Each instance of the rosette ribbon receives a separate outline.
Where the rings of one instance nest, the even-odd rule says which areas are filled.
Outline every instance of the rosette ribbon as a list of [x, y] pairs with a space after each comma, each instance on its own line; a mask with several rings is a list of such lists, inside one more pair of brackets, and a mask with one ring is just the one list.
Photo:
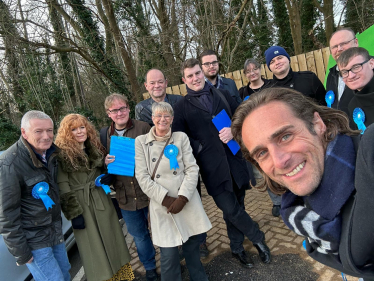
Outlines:
[[169, 159], [170, 163], [170, 170], [179, 168], [178, 161], [177, 162], [178, 149], [175, 145], [171, 144], [170, 144], [165, 148], [164, 153], [165, 157], [166, 157]]
[[34, 186], [32, 190], [32, 196], [36, 199], [41, 199], [45, 206], [48, 212], [49, 208], [52, 208], [52, 205], [55, 205], [54, 201], [50, 198], [47, 194], [49, 190], [49, 186], [48, 183], [44, 182], [40, 182]]
[[95, 179], [95, 185], [98, 187], [102, 187], [105, 193], [108, 194], [111, 192], [110, 187], [108, 185], [102, 184], [100, 180], [101, 180], [101, 178], [106, 174], [103, 174], [99, 176]]
[[365, 129], [366, 131], [366, 126], [364, 125], [365, 119], [365, 115], [364, 111], [360, 108], [355, 108], [353, 112], [353, 119], [357, 126], [360, 131], [361, 129], [361, 134], [364, 134]]
[[335, 95], [333, 91], [331, 90], [330, 90], [326, 93], [325, 98], [325, 100], [327, 104], [327, 105], [330, 109], [332, 105], [333, 104], [335, 99]]
[[243, 101], [244, 101], [248, 100], [250, 96], [246, 96]]

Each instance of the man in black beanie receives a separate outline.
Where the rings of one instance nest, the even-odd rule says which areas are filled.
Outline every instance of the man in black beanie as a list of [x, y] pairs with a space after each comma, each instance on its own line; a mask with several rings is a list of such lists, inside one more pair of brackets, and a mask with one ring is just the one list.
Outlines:
[[305, 95], [314, 99], [318, 103], [322, 105], [326, 105], [325, 98], [326, 91], [322, 83], [314, 73], [310, 71], [301, 71], [295, 72], [291, 69], [290, 64], [290, 58], [289, 54], [285, 50], [285, 49], [279, 46], [272, 46], [265, 51], [266, 63], [268, 67], [273, 73], [273, 78], [269, 84], [269, 87], [281, 87], [292, 88], [300, 92]]

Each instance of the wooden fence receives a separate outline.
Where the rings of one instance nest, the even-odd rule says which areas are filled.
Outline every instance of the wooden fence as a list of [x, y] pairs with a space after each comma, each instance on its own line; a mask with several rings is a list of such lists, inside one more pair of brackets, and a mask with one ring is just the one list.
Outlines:
[[[317, 50], [291, 57], [290, 60], [290, 64], [293, 71], [313, 71], [324, 84], [326, 69], [328, 64], [330, 53], [330, 49], [331, 48], [327, 47], [322, 49]], [[233, 79], [235, 82], [238, 89], [249, 83], [242, 69], [236, 71], [224, 74], [222, 76]], [[186, 86], [187, 85], [183, 84], [172, 86], [167, 88], [166, 91], [169, 94], [183, 95], [183, 96], [187, 94]], [[261, 64], [261, 73], [265, 79], [271, 79], [273, 76], [272, 72], [269, 70], [266, 64]], [[143, 94], [144, 99], [149, 98], [148, 92]]]

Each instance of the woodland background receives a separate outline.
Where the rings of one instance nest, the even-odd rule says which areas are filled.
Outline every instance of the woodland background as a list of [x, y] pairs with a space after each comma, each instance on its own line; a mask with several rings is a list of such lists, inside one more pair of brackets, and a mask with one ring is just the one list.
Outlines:
[[0, 150], [4, 150], [19, 138], [20, 119], [25, 112], [32, 109], [41, 110], [50, 115], [57, 126], [62, 117], [68, 113], [77, 112], [89, 117], [98, 128], [108, 122], [103, 105], [105, 97], [115, 92], [127, 95], [133, 113], [135, 104], [142, 99], [144, 76], [147, 70], [154, 67], [165, 71], [169, 86], [181, 84], [180, 65], [186, 58], [195, 57], [205, 49], [215, 49], [219, 55], [221, 74], [243, 68], [244, 59], [255, 57], [263, 64], [265, 50], [275, 44], [283, 46], [291, 56], [328, 46], [328, 39], [338, 26], [349, 26], [359, 33], [374, 24], [374, 0], [188, 0], [0, 0]]

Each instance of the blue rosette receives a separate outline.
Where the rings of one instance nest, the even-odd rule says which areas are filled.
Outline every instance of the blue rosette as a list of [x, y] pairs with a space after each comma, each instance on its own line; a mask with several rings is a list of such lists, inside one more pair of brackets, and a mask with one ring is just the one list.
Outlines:
[[361, 129], [361, 134], [364, 134], [365, 129], [366, 131], [366, 126], [364, 125], [365, 119], [365, 115], [364, 111], [360, 108], [355, 108], [353, 112], [353, 119], [357, 126], [360, 131]]
[[248, 100], [250, 96], [246, 96], [243, 101], [244, 101]]
[[165, 148], [164, 153], [165, 157], [166, 157], [169, 159], [170, 163], [170, 170], [179, 168], [178, 162], [177, 160], [177, 156], [179, 151], [178, 149], [175, 145], [171, 144], [170, 144]]
[[108, 185], [102, 184], [100, 180], [101, 180], [101, 178], [106, 174], [103, 174], [99, 176], [95, 179], [95, 185], [98, 187], [102, 187], [105, 193], [108, 194], [111, 192], [110, 187]]
[[326, 93], [325, 98], [325, 100], [327, 104], [327, 105], [330, 109], [332, 105], [333, 104], [335, 99], [335, 95], [333, 91], [331, 90], [330, 90]]
[[55, 205], [54, 201], [50, 198], [47, 194], [49, 190], [49, 186], [48, 183], [44, 182], [40, 182], [33, 187], [32, 192], [32, 196], [36, 199], [41, 199], [48, 212], [49, 208], [52, 208], [52, 205]]

